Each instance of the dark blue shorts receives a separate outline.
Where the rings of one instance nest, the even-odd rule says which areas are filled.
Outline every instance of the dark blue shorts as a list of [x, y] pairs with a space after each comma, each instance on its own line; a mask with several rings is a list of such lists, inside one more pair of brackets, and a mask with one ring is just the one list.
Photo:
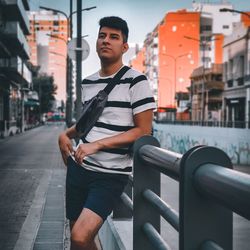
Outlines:
[[84, 208], [87, 208], [98, 214], [104, 221], [112, 211], [114, 207], [115, 203], [119, 198], [123, 191], [128, 181], [128, 176], [121, 174], [113, 174], [90, 171], [80, 166], [70, 157], [69, 157], [67, 161], [66, 191], [66, 217], [70, 220], [76, 221]]

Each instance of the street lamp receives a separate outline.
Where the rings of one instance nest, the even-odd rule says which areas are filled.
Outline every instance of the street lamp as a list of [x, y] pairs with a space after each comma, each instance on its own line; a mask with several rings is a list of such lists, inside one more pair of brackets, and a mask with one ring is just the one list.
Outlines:
[[[69, 126], [71, 125], [72, 117], [73, 95], [72, 97], [72, 63], [71, 59], [67, 56], [67, 91], [66, 112], [66, 117], [67, 125]], [[76, 13], [77, 13], [77, 18], [79, 15], [81, 20], [81, 12], [84, 11], [89, 11], [96, 8], [96, 6], [94, 6], [82, 9], [80, 2], [80, 9], [77, 4], [77, 11], [72, 11], [72, 0], [70, 0], [70, 14], [68, 15], [64, 12], [60, 10], [57, 9], [40, 6], [40, 9], [43, 9], [48, 11], [52, 11], [55, 13], [59, 13], [65, 16], [67, 20], [68, 28], [68, 33], [67, 39], [68, 41], [72, 39], [73, 30], [72, 23], [72, 15]], [[81, 67], [81, 51], [76, 51], [76, 54], [80, 54], [77, 57], [77, 72], [76, 91], [77, 101], [76, 99], [77, 105], [77, 117], [80, 116], [81, 99], [80, 86], [82, 78]], [[80, 31], [78, 30], [82, 27], [78, 27], [77, 32], [77, 48], [82, 46], [81, 45], [81, 38], [87, 36], [82, 36], [81, 33], [81, 29]], [[65, 39], [57, 37], [57, 38], [65, 40]]]
[[[169, 57], [174, 60], [174, 98], [176, 101], [176, 88], [177, 82], [176, 84], [177, 80], [177, 61], [178, 59], [183, 57], [189, 55], [189, 53], [182, 54], [175, 57], [175, 56], [168, 54], [163, 53], [160, 55], [163, 55]], [[176, 106], [176, 102], [175, 100], [175, 104]]]
[[241, 11], [233, 9], [226, 8], [222, 8], [218, 11], [223, 12], [230, 12], [239, 13], [245, 15], [249, 18], [250, 18], [250, 14], [246, 12]]

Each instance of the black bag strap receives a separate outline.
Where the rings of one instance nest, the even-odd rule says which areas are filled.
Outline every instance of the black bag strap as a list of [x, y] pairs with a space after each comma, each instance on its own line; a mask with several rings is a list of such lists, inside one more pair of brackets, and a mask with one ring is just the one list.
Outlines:
[[112, 79], [112, 81], [108, 84], [107, 85], [103, 90], [107, 93], [108, 96], [109, 94], [115, 86], [120, 80], [125, 73], [131, 68], [127, 66], [123, 66], [116, 74]]

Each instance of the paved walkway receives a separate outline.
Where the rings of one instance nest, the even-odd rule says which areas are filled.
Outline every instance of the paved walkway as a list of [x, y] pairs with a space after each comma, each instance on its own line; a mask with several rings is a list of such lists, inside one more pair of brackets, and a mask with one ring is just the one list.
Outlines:
[[61, 159], [57, 143], [57, 139], [60, 132], [64, 129], [64, 125], [56, 125], [52, 126], [44, 126], [33, 129], [21, 134], [6, 138], [0, 141], [0, 150], [1, 154], [0, 161], [0, 194], [1, 198], [0, 203], [0, 249], [7, 250], [13, 249], [17, 250], [42, 249], [50, 250], [63, 249], [65, 238], [65, 213], [64, 208], [65, 180], [66, 170]]

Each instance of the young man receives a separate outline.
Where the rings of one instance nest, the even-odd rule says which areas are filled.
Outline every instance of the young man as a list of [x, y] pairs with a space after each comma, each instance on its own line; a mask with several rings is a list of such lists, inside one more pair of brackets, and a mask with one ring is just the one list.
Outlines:
[[[59, 135], [59, 145], [62, 155], [64, 161], [67, 166], [66, 191], [66, 209], [67, 217], [70, 221], [71, 229], [71, 250], [77, 250], [84, 249], [93, 250], [97, 249], [94, 239], [104, 221], [113, 210], [114, 204], [121, 194], [128, 180], [128, 176], [132, 171], [132, 159], [129, 153], [129, 147], [135, 140], [144, 135], [151, 133], [153, 110], [156, 106], [146, 77], [133, 69], [129, 69], [123, 76], [108, 96], [108, 101], [102, 114], [95, 125], [86, 137], [80, 141], [75, 151], [72, 147], [71, 139], [78, 136], [74, 125]], [[111, 78], [123, 67], [122, 58], [123, 54], [128, 50], [128, 30], [127, 23], [121, 18], [112, 16], [102, 18], [99, 23], [100, 27], [96, 44], [96, 50], [101, 62], [101, 68], [99, 71], [85, 79], [82, 84], [82, 90], [83, 102], [88, 100], [95, 95], [109, 83]]]

